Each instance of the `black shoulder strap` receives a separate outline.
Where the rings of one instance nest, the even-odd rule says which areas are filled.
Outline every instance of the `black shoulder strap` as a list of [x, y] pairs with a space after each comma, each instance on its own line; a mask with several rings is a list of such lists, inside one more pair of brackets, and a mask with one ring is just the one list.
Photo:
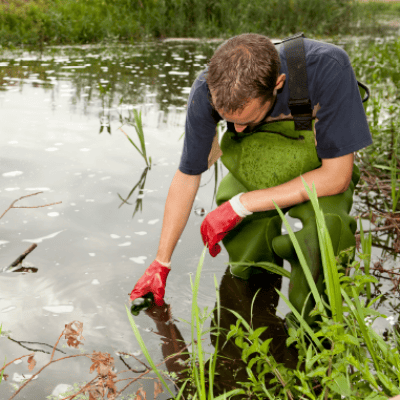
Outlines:
[[289, 90], [290, 96], [288, 105], [291, 111], [294, 121], [296, 131], [301, 130], [312, 130], [312, 111], [311, 102], [309, 98], [305, 54], [303, 38], [306, 36], [301, 32], [283, 40], [287, 62], [289, 77]]
[[[305, 36], [303, 32], [301, 32], [277, 42], [273, 44], [278, 48], [283, 44], [287, 60], [289, 77], [289, 91], [290, 95], [289, 100], [289, 107], [295, 123], [295, 130], [312, 130], [312, 113], [311, 102], [309, 98], [304, 45], [303, 39]], [[369, 88], [365, 85], [358, 81], [357, 80], [358, 85], [364, 90], [366, 95], [362, 100], [362, 102], [366, 102], [369, 98], [370, 95]]]

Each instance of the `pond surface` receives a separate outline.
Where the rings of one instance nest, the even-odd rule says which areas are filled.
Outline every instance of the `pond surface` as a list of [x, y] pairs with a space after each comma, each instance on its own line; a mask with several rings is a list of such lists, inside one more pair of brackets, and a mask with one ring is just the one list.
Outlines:
[[[32, 207], [59, 202], [63, 202], [49, 207], [10, 209], [0, 221], [1, 270], [9, 265], [34, 242], [39, 246], [23, 262], [24, 269], [0, 273], [0, 322], [11, 339], [0, 337], [0, 364], [36, 350], [37, 365], [32, 373], [28, 369], [26, 359], [7, 368], [9, 379], [0, 386], [0, 398], [9, 398], [23, 377], [28, 377], [48, 363], [52, 348], [66, 325], [75, 320], [83, 322], [83, 349], [88, 353], [94, 351], [109, 352], [114, 359], [117, 371], [132, 369], [143, 371], [141, 364], [132, 356], [119, 356], [120, 352], [129, 353], [145, 361], [129, 323], [125, 310], [131, 290], [156, 255], [161, 231], [165, 202], [170, 184], [179, 164], [182, 149], [187, 97], [192, 83], [205, 66], [219, 43], [185, 42], [148, 43], [135, 46], [118, 45], [47, 48], [42, 53], [18, 50], [0, 55], [0, 108], [1, 112], [0, 215], [18, 198], [38, 192], [44, 192], [21, 200], [14, 205]], [[214, 209], [214, 172], [212, 168], [204, 174], [186, 229], [174, 252], [165, 298], [171, 309], [176, 329], [187, 344], [190, 340], [190, 326], [182, 320], [191, 321], [191, 298], [190, 275], [194, 276], [203, 247], [199, 229], [205, 214]], [[200, 308], [215, 306], [214, 274], [220, 286], [224, 304], [249, 303], [255, 292], [251, 286], [229, 276], [227, 269], [228, 255], [224, 247], [216, 259], [207, 253], [203, 269], [198, 301]], [[54, 363], [18, 394], [17, 399], [45, 399], [48, 395], [61, 393], [66, 385], [93, 379], [95, 374], [89, 374], [90, 360], [75, 358]], [[156, 365], [164, 359], [162, 325], [142, 312], [135, 320]], [[151, 169], [147, 169], [145, 161], [119, 128], [127, 118], [132, 118], [133, 107], [142, 112], [147, 155], [153, 159]], [[264, 311], [271, 317], [282, 340], [276, 346], [282, 348], [285, 338], [282, 328], [282, 319], [289, 310], [278, 297], [264, 297]], [[381, 310], [389, 315], [397, 314], [398, 301], [391, 293], [391, 280], [381, 280], [379, 291], [387, 294], [385, 302], [381, 302]], [[66, 346], [62, 338], [55, 357], [81, 353]], [[151, 392], [152, 383], [143, 380], [134, 383], [124, 394], [135, 393], [141, 385]], [[139, 147], [139, 141], [133, 126], [124, 123], [122, 129]], [[356, 195], [351, 215], [359, 215], [364, 206]], [[287, 294], [288, 279], [275, 279], [274, 285]], [[342, 40], [339, 44], [351, 55], [350, 47], [356, 39]], [[300, 221], [288, 218], [295, 232], [302, 227]], [[374, 247], [372, 262], [381, 256], [382, 250]], [[209, 352], [213, 350], [208, 333], [204, 338]], [[395, 261], [390, 258], [384, 265], [390, 269]], [[370, 228], [368, 221], [363, 221], [364, 230]], [[223, 177], [228, 171], [220, 164]]]

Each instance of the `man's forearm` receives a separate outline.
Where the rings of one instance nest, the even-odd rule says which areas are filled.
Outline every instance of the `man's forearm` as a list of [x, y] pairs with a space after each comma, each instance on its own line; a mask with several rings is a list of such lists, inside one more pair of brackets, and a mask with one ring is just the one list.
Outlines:
[[[283, 184], [270, 188], [252, 191], [244, 194], [240, 197], [240, 201], [247, 210], [253, 212], [258, 212], [271, 210], [275, 209], [272, 199], [282, 209], [296, 205], [309, 200], [309, 198], [300, 176], [292, 180]], [[302, 176], [312, 191], [312, 184], [314, 181], [318, 197], [329, 196], [344, 192], [346, 188], [338, 184], [335, 180], [331, 179], [320, 168], [308, 172], [302, 175]]]
[[162, 230], [159, 246], [156, 258], [161, 262], [170, 262], [171, 257], [177, 243], [187, 223], [201, 179], [201, 175], [187, 175], [177, 170], [170, 187], [165, 206]]

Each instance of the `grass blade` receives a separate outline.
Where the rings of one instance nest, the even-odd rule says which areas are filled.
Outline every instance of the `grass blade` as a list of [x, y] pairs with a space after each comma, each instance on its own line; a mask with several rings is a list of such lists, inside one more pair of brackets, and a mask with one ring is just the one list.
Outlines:
[[192, 327], [191, 331], [193, 350], [195, 345], [194, 334], [194, 323], [196, 324], [197, 344], [197, 352], [199, 363], [199, 370], [200, 378], [198, 375], [198, 371], [195, 365], [195, 359], [196, 358], [192, 357], [197, 387], [201, 397], [201, 399], [206, 399], [205, 378], [204, 373], [203, 354], [201, 340], [201, 327], [197, 302], [197, 299], [201, 272], [204, 261], [205, 256], [207, 249], [207, 245], [205, 245], [198, 264], [196, 274], [194, 285], [192, 285], [193, 294], [192, 305]]
[[295, 248], [296, 253], [298, 257], [309, 286], [311, 290], [318, 308], [321, 313], [325, 315], [325, 309], [313, 278], [310, 271], [298, 242], [287, 220], [278, 205], [272, 200], [284, 224], [292, 242]]
[[243, 266], [253, 266], [262, 268], [270, 272], [286, 277], [290, 279], [291, 273], [278, 265], [271, 262], [229, 262], [231, 263], [226, 263], [227, 265], [238, 266], [236, 265]]
[[376, 371], [380, 371], [379, 364], [376, 358], [375, 352], [369, 335], [368, 330], [365, 324], [364, 317], [359, 301], [358, 296], [353, 286], [352, 288], [355, 306], [351, 300], [343, 289], [341, 289], [343, 297], [349, 306], [355, 317], [358, 323], [360, 328], [363, 335], [364, 340], [371, 355], [373, 359], [374, 365]]
[[319, 349], [323, 352], [324, 348], [322, 344], [316, 336], [314, 332], [295, 308], [285, 296], [277, 289], [275, 289], [279, 295], [285, 302], [294, 314], [300, 323], [303, 328], [310, 336]]
[[340, 292], [340, 288], [339, 277], [331, 239], [326, 225], [324, 215], [321, 209], [320, 209], [315, 185], [313, 182], [313, 191], [311, 191], [303, 177], [301, 177], [305, 188], [311, 201], [315, 212], [318, 236], [324, 273], [324, 277], [328, 294], [329, 301], [331, 308], [333, 319], [337, 322], [342, 323], [343, 321], [342, 300]]
[[148, 351], [142, 338], [135, 322], [127, 306], [125, 304], [125, 306], [130, 323], [133, 331], [141, 349], [146, 358], [150, 365], [153, 370], [172, 396], [175, 397], [173, 393], [158, 370], [151, 357]]
[[147, 165], [148, 165], [147, 157], [146, 152], [144, 136], [142, 123], [141, 112], [141, 110], [139, 115], [136, 109], [133, 110], [133, 111], [136, 124], [135, 127], [137, 133], [141, 144], [142, 152], [143, 155]]

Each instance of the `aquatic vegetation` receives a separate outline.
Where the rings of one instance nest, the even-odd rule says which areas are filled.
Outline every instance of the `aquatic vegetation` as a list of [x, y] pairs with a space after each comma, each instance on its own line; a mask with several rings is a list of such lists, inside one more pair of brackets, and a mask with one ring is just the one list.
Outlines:
[[123, 125], [119, 128], [124, 134], [145, 160], [147, 167], [151, 168], [151, 157], [147, 158], [145, 141], [144, 137], [141, 113], [140, 111], [139, 115], [136, 109], [133, 110], [134, 118], [134, 123], [131, 118], [125, 118], [123, 123], [129, 125], [134, 126], [140, 141], [141, 151], [132, 140], [122, 129]]
[[[366, 285], [378, 279], [361, 271], [359, 262], [355, 261], [345, 270], [340, 264], [340, 255], [335, 259], [330, 237], [320, 208], [314, 185], [312, 193], [303, 179], [317, 218], [317, 226], [326, 283], [327, 303], [319, 294], [295, 236], [281, 210], [275, 205], [293, 242], [316, 304], [312, 314], [321, 316], [321, 322], [311, 327], [305, 322], [304, 315], [300, 315], [283, 294], [276, 289], [279, 294], [295, 315], [295, 319], [289, 324], [287, 346], [296, 346], [299, 355], [297, 369], [291, 369], [277, 363], [269, 351], [271, 339], [262, 342], [260, 335], [269, 327], [262, 327], [254, 330], [237, 311], [230, 310], [237, 318], [236, 326], [232, 324], [225, 340], [234, 339], [236, 346], [242, 350], [242, 360], [247, 363], [248, 382], [238, 382], [243, 388], [224, 394], [225, 398], [235, 395], [254, 395], [258, 398], [279, 399], [285, 398], [290, 399], [306, 398], [313, 399], [341, 399], [343, 395], [352, 400], [361, 399], [383, 399], [400, 394], [400, 357], [397, 351], [400, 341], [400, 335], [394, 330], [388, 333], [385, 339], [375, 332], [371, 326], [373, 319], [386, 316], [372, 308], [381, 296], [371, 300], [363, 298]], [[192, 344], [190, 376], [180, 388], [178, 399], [189, 381], [195, 388], [197, 398], [214, 399], [212, 391], [217, 351], [211, 355], [209, 362], [210, 367], [208, 377], [205, 373], [205, 355], [201, 345], [202, 331], [205, 321], [211, 314], [206, 310], [201, 314], [197, 304], [198, 285], [207, 247], [205, 246], [197, 268], [195, 283], [191, 282], [193, 294], [191, 327], [192, 333]], [[151, 359], [134, 321], [127, 307], [127, 313], [134, 333], [150, 364]], [[370, 239], [362, 236], [363, 250], [370, 251]], [[217, 292], [217, 311], [219, 316], [219, 303], [217, 283], [215, 281]], [[216, 333], [218, 340], [221, 333], [218, 321]], [[351, 267], [355, 269], [353, 275], [347, 275]], [[161, 376], [160, 372], [155, 368], [154, 372]], [[207, 392], [206, 385], [207, 377], [209, 382]], [[272, 373], [272, 379], [266, 380]]]
[[[210, 399], [219, 400], [225, 399], [238, 394], [244, 394], [243, 389], [235, 389], [217, 397], [214, 397], [213, 390], [213, 382], [215, 373], [217, 358], [217, 351], [211, 354], [208, 362], [211, 367], [207, 376], [205, 369], [205, 353], [202, 347], [202, 336], [210, 331], [204, 331], [204, 325], [214, 311], [207, 312], [207, 308], [201, 313], [197, 303], [198, 290], [200, 281], [201, 272], [207, 250], [207, 246], [205, 246], [200, 257], [196, 273], [195, 281], [190, 280], [193, 295], [192, 302], [191, 339], [192, 353], [190, 358], [191, 362], [189, 372], [189, 377], [178, 387], [179, 393], [175, 396], [163, 378], [160, 372], [156, 367], [151, 357], [141, 336], [137, 326], [127, 306], [126, 307], [127, 314], [133, 331], [142, 351], [152, 368], [166, 388], [175, 399], [179, 400], [182, 396], [186, 387], [195, 387], [196, 397], [202, 400]], [[217, 311], [218, 315], [215, 333], [217, 338], [217, 349], [219, 339], [220, 301], [218, 293], [218, 283], [214, 275], [214, 280], [217, 296]], [[206, 388], [207, 381], [208, 391]]]

